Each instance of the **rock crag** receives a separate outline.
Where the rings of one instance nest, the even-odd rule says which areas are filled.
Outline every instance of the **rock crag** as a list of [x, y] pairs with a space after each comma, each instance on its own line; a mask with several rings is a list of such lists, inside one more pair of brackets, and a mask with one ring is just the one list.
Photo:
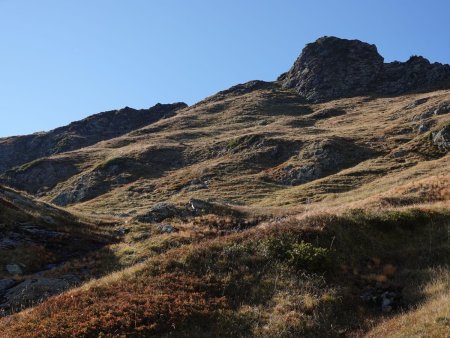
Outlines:
[[409, 92], [419, 92], [446, 88], [450, 88], [450, 66], [438, 63], [431, 63], [425, 58], [418, 56], [412, 56], [407, 62], [398, 62], [384, 63], [384, 59], [378, 52], [376, 46], [357, 40], [350, 40], [333, 37], [322, 37], [312, 43], [307, 44], [289, 72], [282, 75], [279, 79], [282, 83], [284, 88], [293, 88], [309, 102], [320, 102], [339, 98], [363, 95], [397, 95]]

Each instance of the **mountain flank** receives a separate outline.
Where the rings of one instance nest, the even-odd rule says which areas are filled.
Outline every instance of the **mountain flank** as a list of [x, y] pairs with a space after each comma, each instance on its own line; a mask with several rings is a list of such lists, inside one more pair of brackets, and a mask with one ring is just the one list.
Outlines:
[[151, 108], [138, 110], [127, 107], [117, 110], [105, 112], [90, 116], [80, 121], [74, 122], [67, 126], [58, 128], [49, 132], [45, 132], [24, 136], [11, 137], [0, 139], [0, 173], [12, 168], [34, 160], [43, 157], [78, 149], [95, 144], [100, 141], [114, 138], [157, 121], [174, 115], [178, 110], [188, 107], [183, 103], [176, 103], [172, 104], [158, 104]]
[[450, 326], [450, 243], [447, 236], [450, 225], [450, 102], [449, 67], [415, 56], [405, 62], [385, 63], [375, 46], [356, 40], [324, 37], [306, 46], [290, 71], [271, 82], [255, 80], [228, 88], [189, 107], [183, 104], [163, 105], [140, 111], [127, 108], [97, 115], [51, 132], [0, 140], [0, 274], [0, 331], [4, 337], [381, 337], [447, 337]]

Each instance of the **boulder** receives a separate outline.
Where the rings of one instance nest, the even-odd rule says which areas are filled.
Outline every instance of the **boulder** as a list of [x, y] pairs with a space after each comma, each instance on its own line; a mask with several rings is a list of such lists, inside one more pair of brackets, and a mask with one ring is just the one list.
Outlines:
[[418, 99], [414, 101], [407, 106], [405, 107], [408, 109], [412, 109], [427, 102], [428, 100], [428, 98], [420, 98], [422, 99]]
[[169, 224], [160, 224], [162, 225], [158, 225], [157, 228], [159, 232], [164, 233], [170, 234], [173, 233], [178, 232], [179, 230], [173, 226]]
[[175, 217], [180, 216], [181, 212], [174, 204], [166, 202], [159, 202], [154, 205], [149, 211], [143, 214], [136, 216], [135, 220], [146, 223], [160, 222], [166, 219]]
[[434, 111], [434, 114], [437, 115], [441, 115], [446, 114], [450, 112], [450, 102], [448, 101], [444, 102], [443, 102], [440, 104], [438, 106]]
[[429, 130], [428, 126], [425, 124], [421, 124], [418, 128], [418, 133], [421, 134]]
[[7, 264], [6, 267], [7, 272], [12, 275], [19, 275], [23, 274], [22, 268], [19, 265], [15, 264]]
[[190, 205], [191, 210], [197, 213], [205, 213], [212, 212], [215, 208], [214, 204], [211, 203], [203, 200], [197, 199], [192, 198], [189, 202], [189, 207]]

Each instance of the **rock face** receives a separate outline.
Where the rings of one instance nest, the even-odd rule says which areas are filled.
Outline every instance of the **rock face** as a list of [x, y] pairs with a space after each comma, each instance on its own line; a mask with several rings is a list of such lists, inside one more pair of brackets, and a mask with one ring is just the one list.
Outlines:
[[353, 141], [341, 138], [325, 138], [325, 139], [307, 144], [303, 147], [298, 155], [293, 157], [288, 165], [280, 166], [271, 171], [268, 171], [265, 177], [271, 181], [274, 181], [280, 184], [294, 186], [304, 184], [337, 172], [344, 169], [355, 165], [374, 156], [376, 153], [370, 149], [356, 145]]
[[286, 76], [283, 85], [288, 88], [295, 88], [299, 94], [311, 101], [319, 101], [325, 99], [343, 97], [349, 95], [361, 95], [371, 90], [376, 79], [382, 70], [383, 66], [383, 59], [378, 53], [375, 45], [370, 45], [357, 40], [345, 40], [332, 37], [322, 37], [315, 42], [306, 45], [293, 67]]
[[339, 98], [370, 94], [383, 95], [400, 94], [413, 91], [423, 91], [444, 88], [450, 88], [450, 66], [437, 63], [431, 64], [426, 58], [414, 56], [404, 63], [400, 62], [384, 63], [375, 46], [356, 40], [349, 40], [332, 37], [322, 37], [316, 41], [306, 45], [301, 54], [289, 72], [279, 78], [285, 88], [295, 88], [297, 92], [310, 102], [319, 102]]
[[442, 151], [446, 152], [450, 151], [450, 126], [446, 126], [433, 135], [433, 143]]
[[30, 135], [6, 138], [0, 139], [0, 173], [12, 168], [32, 161], [40, 158], [89, 146], [101, 141], [111, 139], [127, 133], [133, 130], [138, 129], [166, 117], [174, 115], [177, 110], [187, 107], [186, 103], [176, 103], [172, 104], [158, 104], [149, 109], [138, 110], [127, 107], [117, 110], [100, 113], [89, 117], [80, 121], [74, 122], [67, 126], [63, 127], [44, 133], [38, 133]]

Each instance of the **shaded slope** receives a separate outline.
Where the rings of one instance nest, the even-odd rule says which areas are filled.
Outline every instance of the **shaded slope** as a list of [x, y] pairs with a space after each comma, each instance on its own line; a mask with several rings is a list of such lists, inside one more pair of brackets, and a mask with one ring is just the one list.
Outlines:
[[22, 272], [17, 274], [29, 274], [38, 271], [48, 264], [59, 262], [70, 257], [89, 251], [112, 238], [94, 222], [90, 223], [65, 211], [44, 203], [35, 201], [31, 198], [8, 188], [0, 186], [0, 278], [16, 274], [6, 268], [8, 264], [14, 264], [21, 267]]
[[[450, 247], [444, 235], [450, 222], [448, 210], [410, 210], [390, 210], [380, 213], [363, 212], [358, 210], [341, 215], [321, 214], [306, 218], [284, 220], [229, 236], [179, 248], [151, 259], [141, 264], [52, 299], [26, 313], [2, 319], [0, 323], [6, 337], [57, 337], [63, 334], [78, 337], [104, 335], [114, 337], [122, 335], [139, 336], [234, 336], [277, 337], [360, 335], [373, 324], [381, 321], [381, 298], [365, 304], [361, 296], [379, 284], [388, 291], [395, 287], [402, 291], [403, 301], [394, 305], [405, 310], [423, 300], [428, 292], [437, 297], [449, 271], [445, 264]], [[422, 241], [426, 234], [428, 241]]]
[[[75, 285], [80, 283], [83, 277], [75, 271], [53, 271], [68, 262], [78, 259], [98, 250], [115, 239], [108, 223], [106, 227], [98, 221], [88, 221], [67, 212], [44, 203], [35, 201], [30, 197], [7, 188], [0, 186], [0, 317], [41, 302], [52, 295], [60, 293]], [[85, 274], [89, 275], [89, 271], [85, 268]]]

